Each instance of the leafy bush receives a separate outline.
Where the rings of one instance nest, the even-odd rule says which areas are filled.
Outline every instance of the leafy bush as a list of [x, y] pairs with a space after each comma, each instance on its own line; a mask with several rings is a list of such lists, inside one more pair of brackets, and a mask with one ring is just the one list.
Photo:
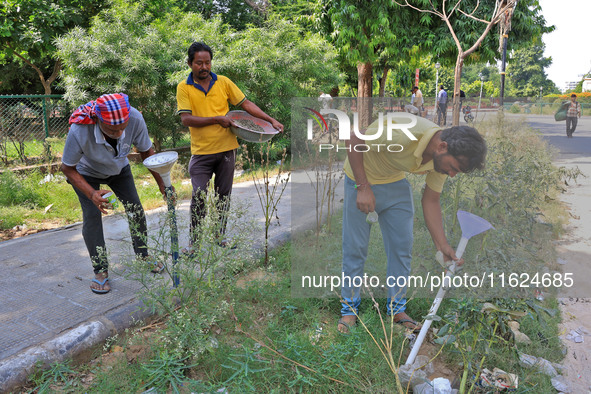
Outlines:
[[243, 91], [250, 100], [254, 102], [266, 112], [280, 121], [289, 129], [291, 118], [291, 100], [295, 97], [317, 97], [321, 91], [328, 91], [339, 83], [339, 74], [336, 64], [336, 50], [319, 35], [302, 31], [298, 25], [286, 21], [274, 19], [267, 23], [264, 28], [252, 28], [236, 33], [231, 43], [220, 51], [219, 58], [214, 58], [213, 68], [234, 81]]
[[513, 113], [519, 113], [521, 112], [521, 108], [517, 104], [513, 104], [510, 108], [510, 112]]
[[78, 106], [105, 93], [124, 92], [129, 95], [131, 104], [141, 111], [158, 148], [161, 141], [169, 138], [174, 141], [180, 138], [180, 124], [176, 111], [175, 87], [178, 82], [173, 75], [185, 65], [186, 49], [195, 38], [210, 40], [224, 35], [220, 20], [205, 21], [198, 14], [164, 13], [156, 18], [149, 13], [145, 3], [129, 2], [122, 0], [95, 18], [90, 29], [76, 28], [57, 40], [58, 55], [64, 63], [61, 82], [66, 91], [65, 98]]
[[[591, 92], [583, 92], [581, 93], [575, 93], [577, 96], [577, 101], [585, 103], [591, 103]], [[570, 97], [572, 93], [567, 93], [569, 94], [557, 94], [547, 95], [543, 97], [545, 98], [558, 98], [563, 101], [570, 100]]]
[[319, 90], [338, 85], [338, 75], [335, 49], [319, 35], [305, 32], [295, 24], [279, 20], [271, 21], [264, 27], [235, 32], [218, 18], [206, 20], [198, 14], [186, 13], [174, 8], [155, 16], [146, 3], [120, 0], [93, 20], [90, 30], [76, 28], [57, 40], [58, 56], [63, 60], [62, 84], [66, 91], [65, 97], [77, 105], [109, 92], [124, 92], [129, 95], [131, 104], [142, 112], [158, 151], [162, 142], [166, 140], [178, 141], [186, 130], [180, 126], [179, 118], [176, 114], [176, 85], [189, 74], [186, 58], [187, 49], [193, 41], [205, 41], [214, 51], [212, 71], [229, 77], [241, 88], [250, 100], [288, 127], [290, 119], [290, 101], [292, 97], [317, 95]]

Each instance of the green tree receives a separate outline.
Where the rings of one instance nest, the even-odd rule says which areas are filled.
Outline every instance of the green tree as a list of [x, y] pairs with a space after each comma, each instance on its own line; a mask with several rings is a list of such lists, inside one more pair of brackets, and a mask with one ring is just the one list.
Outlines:
[[380, 93], [383, 94], [389, 70], [393, 68], [400, 69], [398, 62], [408, 59], [410, 51], [421, 39], [421, 31], [412, 19], [412, 14], [397, 6], [390, 0], [365, 1], [349, 0], [319, 0], [315, 13], [318, 29], [328, 36], [339, 52], [339, 60], [343, 69], [353, 67], [357, 68], [357, 97], [361, 98], [360, 103], [360, 123], [362, 127], [369, 122], [370, 102], [362, 99], [372, 97], [373, 87], [374, 66], [378, 65], [377, 71], [380, 76]]
[[[24, 68], [22, 61], [15, 59], [10, 55], [8, 58], [3, 58], [0, 54], [0, 66], [2, 70], [0, 74], [0, 94], [38, 94], [44, 91], [44, 88], [40, 80], [36, 71], [31, 67], [25, 66]], [[44, 69], [53, 67], [53, 64], [48, 64], [42, 65], [38, 68]]]
[[462, 68], [465, 62], [491, 62], [501, 57], [499, 35], [490, 34], [495, 26], [499, 23], [499, 33], [508, 33], [508, 44], [510, 48], [516, 49], [530, 44], [533, 39], [553, 30], [553, 26], [547, 26], [538, 0], [499, 0], [484, 2], [477, 0], [460, 0], [448, 3], [444, 0], [418, 0], [410, 2], [406, 0], [392, 0], [396, 3], [422, 14], [422, 22], [429, 27], [429, 38], [424, 39], [424, 48], [431, 50], [442, 63], [448, 65], [455, 62], [454, 83], [453, 124], [459, 124], [460, 110], [459, 92], [461, 85]]
[[545, 69], [551, 65], [552, 59], [544, 56], [544, 49], [545, 45], [542, 43], [538, 43], [531, 46], [514, 51], [508, 63], [507, 71], [508, 79], [508, 92], [510, 96], [521, 97], [535, 97], [539, 95], [541, 86], [544, 94], [560, 93], [553, 81], [549, 80], [546, 74]]
[[369, 2], [361, 2], [354, 0], [329, 0], [323, 4], [329, 20], [332, 41], [338, 49], [343, 60], [350, 65], [357, 67], [358, 75], [358, 97], [372, 97], [372, 78], [373, 64], [382, 56], [386, 56], [397, 47], [396, 36], [394, 32], [395, 27], [389, 17], [393, 10], [392, 2], [388, 0], [381, 0]]
[[[247, 2], [236, 0], [209, 0], [205, 1], [199, 0], [180, 0], [173, 3], [186, 12], [200, 13], [206, 21], [217, 17], [221, 17], [223, 23], [229, 25], [238, 30], [246, 29], [250, 25], [261, 26], [265, 19], [268, 5], [261, 4], [260, 7], [255, 3], [251, 4]], [[253, 6], [259, 7], [255, 9]]]
[[87, 2], [80, 0], [55, 0], [51, 1], [25, 0], [4, 0], [0, 6], [0, 48], [7, 61], [14, 61], [25, 64], [34, 69], [43, 86], [45, 94], [51, 94], [51, 86], [58, 76], [62, 66], [60, 60], [53, 60], [55, 50], [54, 39], [58, 36], [65, 33], [75, 26], [87, 26], [91, 17], [99, 12], [102, 2]]
[[231, 78], [240, 86], [249, 98], [285, 124], [289, 124], [291, 111], [288, 103], [292, 97], [316, 95], [315, 89], [336, 85], [339, 79], [335, 61], [336, 51], [318, 35], [303, 32], [296, 24], [282, 21], [270, 21], [262, 28], [253, 27], [238, 33], [222, 23], [219, 17], [207, 21], [199, 15], [172, 8], [168, 12], [157, 15], [150, 11], [150, 5], [129, 0], [120, 0], [116, 5], [97, 16], [89, 29], [76, 28], [57, 40], [58, 54], [64, 63], [62, 83], [66, 91], [66, 98], [77, 105], [108, 92], [123, 92], [129, 95], [131, 104], [142, 112], [157, 149], [166, 138], [176, 141], [183, 131], [176, 113], [176, 85], [187, 77], [189, 70], [187, 63], [187, 49], [193, 41], [204, 41], [214, 50], [213, 71]]
[[328, 91], [339, 84], [340, 78], [336, 59], [337, 51], [318, 34], [303, 31], [298, 25], [288, 21], [271, 17], [262, 28], [250, 28], [234, 34], [231, 41], [218, 58], [214, 58], [213, 70], [231, 78], [251, 100], [285, 125], [289, 125], [291, 121], [291, 100], [295, 97], [317, 97], [319, 91]]

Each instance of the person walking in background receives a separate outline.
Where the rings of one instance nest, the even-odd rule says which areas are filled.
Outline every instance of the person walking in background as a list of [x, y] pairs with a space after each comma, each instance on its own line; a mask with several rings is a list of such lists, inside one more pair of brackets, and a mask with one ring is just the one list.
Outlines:
[[437, 97], [437, 124], [441, 126], [446, 125], [447, 107], [447, 102], [448, 96], [445, 90], [443, 85], [441, 85]]
[[318, 100], [321, 103], [322, 109], [329, 109], [333, 100], [332, 96], [329, 94], [325, 93], [321, 91]]
[[411, 105], [417, 107], [418, 111], [418, 116], [423, 116], [424, 112], [424, 102], [423, 95], [418, 86], [414, 86], [412, 90]]
[[566, 130], [567, 138], [572, 138], [572, 135], [575, 131], [577, 124], [578, 120], [581, 116], [582, 113], [581, 108], [581, 104], [576, 100], [577, 96], [573, 93], [571, 97], [567, 111], [566, 118]]
[[246, 98], [243, 92], [228, 78], [211, 72], [213, 53], [210, 47], [201, 42], [195, 42], [189, 47], [187, 62], [191, 70], [186, 80], [179, 83], [177, 87], [177, 112], [180, 116], [183, 125], [189, 127], [191, 143], [191, 155], [189, 169], [193, 190], [190, 208], [191, 216], [189, 249], [184, 251], [190, 254], [194, 243], [197, 239], [196, 231], [201, 220], [205, 215], [205, 196], [210, 179], [215, 173], [214, 189], [219, 198], [217, 209], [220, 214], [220, 238], [218, 242], [220, 246], [228, 246], [228, 241], [224, 239], [230, 196], [232, 190], [236, 153], [238, 146], [237, 138], [228, 128], [234, 124], [232, 120], [225, 116], [229, 110], [229, 103], [239, 106], [253, 116], [270, 122], [274, 128], [282, 132], [284, 126]]
[[[108, 293], [111, 289], [108, 280], [108, 265], [101, 214], [106, 214], [111, 205], [103, 196], [110, 191], [99, 188], [102, 184], [106, 184], [111, 188], [125, 209], [130, 227], [133, 249], [137, 256], [148, 262], [147, 229], [145, 214], [138, 195], [127, 156], [134, 145], [139, 152], [142, 160], [154, 154], [145, 121], [139, 111], [129, 105], [128, 96], [122, 93], [101, 95], [97, 100], [80, 106], [69, 118], [70, 127], [63, 152], [61, 168], [79, 198], [83, 215], [82, 235], [90, 256], [95, 275], [90, 287], [93, 292], [99, 294]], [[151, 171], [161, 192], [165, 197], [165, 186], [160, 175]], [[163, 263], [149, 262], [152, 272], [158, 273], [164, 269]]]

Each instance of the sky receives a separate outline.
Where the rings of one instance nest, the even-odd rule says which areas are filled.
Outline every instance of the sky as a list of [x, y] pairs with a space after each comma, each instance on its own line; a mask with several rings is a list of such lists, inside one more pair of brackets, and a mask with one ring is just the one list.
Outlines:
[[539, 0], [544, 17], [549, 25], [554, 25], [556, 29], [551, 33], [543, 35], [543, 41], [546, 45], [545, 52], [545, 57], [552, 57], [553, 61], [551, 66], [545, 69], [549, 79], [553, 80], [559, 89], [563, 89], [567, 81], [580, 81], [580, 75], [589, 72], [591, 68], [591, 44], [589, 40], [589, 24], [591, 20], [591, 0]]

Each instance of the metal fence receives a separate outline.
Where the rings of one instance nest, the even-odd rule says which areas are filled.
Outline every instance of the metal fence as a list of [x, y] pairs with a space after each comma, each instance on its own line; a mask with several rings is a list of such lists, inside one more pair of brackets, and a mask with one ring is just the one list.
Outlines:
[[[69, 126], [68, 119], [74, 108], [60, 95], [0, 95], [0, 168], [11, 168], [40, 163], [51, 163], [62, 153]], [[504, 98], [503, 109], [508, 113], [517, 113], [537, 115], [553, 115], [565, 99], [557, 98]], [[487, 111], [499, 109], [499, 98], [487, 97], [467, 97], [462, 100], [463, 107], [470, 106], [472, 111]], [[410, 97], [400, 98], [387, 97], [382, 99], [384, 107], [390, 110], [404, 110], [404, 106], [410, 103]], [[425, 97], [425, 102], [421, 115], [435, 121], [436, 115], [434, 97]], [[583, 102], [583, 115], [591, 115], [591, 103]], [[448, 112], [452, 110], [451, 97], [448, 106]]]
[[68, 119], [73, 109], [60, 95], [0, 95], [0, 167], [14, 167], [39, 163], [47, 163], [55, 159], [56, 155], [62, 151], [69, 126]]

